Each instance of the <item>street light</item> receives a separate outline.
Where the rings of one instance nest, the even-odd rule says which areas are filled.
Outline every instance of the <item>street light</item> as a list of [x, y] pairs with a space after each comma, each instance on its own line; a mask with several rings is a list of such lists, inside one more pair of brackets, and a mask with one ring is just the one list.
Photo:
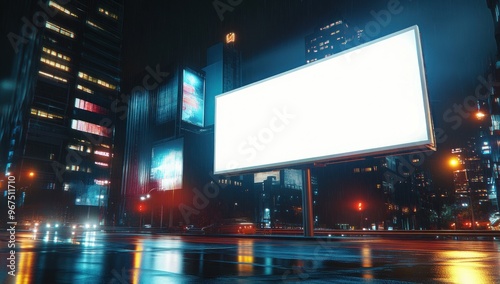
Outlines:
[[[151, 188], [146, 195], [142, 195], [140, 196], [140, 200], [143, 201], [150, 199], [151, 197], [150, 193], [155, 190], [159, 191], [159, 189], [157, 188]], [[160, 221], [160, 228], [162, 228], [163, 220], [163, 204], [164, 203], [160, 202], [161, 206]], [[153, 208], [151, 205], [151, 226], [153, 222]]]
[[479, 110], [478, 110], [475, 115], [476, 117], [476, 119], [481, 120], [485, 118], [486, 117], [485, 113]]
[[459, 163], [458, 159], [455, 158], [451, 158], [449, 162], [450, 166], [455, 167], [456, 167], [460, 164]]

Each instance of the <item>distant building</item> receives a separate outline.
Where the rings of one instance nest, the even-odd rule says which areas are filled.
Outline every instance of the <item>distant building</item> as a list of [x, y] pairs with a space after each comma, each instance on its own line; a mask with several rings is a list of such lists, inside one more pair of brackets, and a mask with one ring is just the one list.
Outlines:
[[[488, 194], [488, 187], [490, 187], [490, 172], [489, 157], [482, 155], [480, 150], [482, 143], [478, 144], [474, 136], [468, 140], [466, 147], [455, 148], [451, 150], [454, 157], [454, 169], [453, 173], [455, 202], [457, 207], [468, 213], [464, 215], [470, 215], [470, 218], [455, 226], [461, 227], [474, 227], [469, 223], [474, 219], [476, 221], [485, 220], [491, 209], [491, 201]], [[466, 225], [463, 224], [465, 221]]]
[[497, 211], [500, 211], [500, 201], [499, 197], [500, 179], [500, 99], [500, 88], [498, 83], [500, 82], [500, 1], [496, 0], [488, 0], [487, 3], [488, 7], [491, 11], [494, 27], [494, 35], [497, 45], [497, 54], [491, 65], [490, 75], [492, 76], [493, 85], [491, 90], [482, 90], [485, 92], [491, 92], [486, 101], [488, 105], [482, 110], [485, 110], [485, 120], [490, 123], [490, 138], [491, 152], [492, 186], [489, 190], [489, 197]]
[[[176, 64], [164, 71], [168, 76], [155, 88], [148, 90], [139, 88], [132, 91], [128, 105], [124, 159], [118, 222], [124, 225], [136, 225], [141, 222], [142, 208], [147, 208], [146, 203], [142, 203], [140, 197], [149, 194], [154, 197], [149, 203], [148, 213], [154, 226], [176, 226], [180, 222], [189, 222], [199, 225], [208, 225], [216, 219], [236, 217], [245, 217], [251, 213], [249, 202], [251, 198], [241, 198], [251, 195], [243, 179], [239, 177], [227, 178], [215, 178], [210, 175], [213, 170], [213, 133], [215, 96], [240, 86], [241, 82], [240, 53], [234, 48], [236, 36], [228, 38], [229, 43], [220, 43], [209, 48], [207, 52], [207, 66], [201, 70]], [[212, 186], [220, 189], [210, 202], [196, 194]], [[191, 209], [199, 211], [202, 206], [203, 214], [194, 214]], [[193, 199], [202, 202], [195, 206]]]
[[[259, 223], [261, 228], [283, 228], [302, 227], [303, 201], [303, 192], [305, 189], [304, 171], [297, 169], [284, 169], [265, 172], [260, 172], [253, 175], [254, 187], [257, 203], [257, 209], [255, 219]], [[317, 177], [312, 175], [312, 188], [313, 200], [318, 194]], [[317, 227], [319, 218], [314, 210], [318, 202], [314, 199], [313, 204], [314, 222]]]
[[337, 21], [331, 22], [316, 28], [314, 32], [305, 38], [306, 63], [310, 63], [330, 56], [355, 46], [358, 45], [362, 35], [362, 30], [355, 30], [348, 25], [344, 20], [338, 20]]
[[9, 118], [15, 123], [8, 134], [9, 140], [9, 152], [6, 163], [5, 174], [16, 176], [26, 194], [26, 205], [33, 218], [37, 216], [67, 221], [91, 217], [104, 224], [109, 193], [112, 189], [111, 174], [114, 152], [114, 127], [116, 120], [111, 103], [119, 97], [121, 81], [121, 50], [123, 14], [123, 5], [120, 1], [106, 0], [102, 1], [73, 1], [63, 4], [53, 1], [42, 1], [38, 9], [46, 14], [46, 20], [33, 38], [24, 45], [15, 64], [19, 73], [16, 77], [16, 97], [23, 99], [12, 106], [16, 113]]
[[207, 51], [207, 65], [203, 69], [205, 72], [207, 80], [206, 89], [206, 107], [205, 109], [206, 125], [209, 126], [214, 124], [215, 101], [215, 96], [242, 86], [241, 68], [241, 55], [236, 47], [237, 41], [235, 33], [230, 33], [233, 35], [228, 34], [229, 42], [216, 44], [210, 47]]
[[[141, 207], [149, 207], [148, 212], [152, 216], [173, 218], [163, 222], [163, 218], [156, 218], [155, 226], [174, 226], [174, 220], [179, 220], [178, 210], [172, 211], [177, 213], [177, 218], [171, 217], [172, 213], [160, 212], [159, 208], [165, 206], [173, 207], [172, 199], [176, 198], [175, 202], [180, 203], [183, 194], [177, 193], [177, 198], [174, 193], [186, 188], [202, 188], [203, 182], [196, 176], [199, 170], [204, 173], [209, 173], [207, 167], [211, 166], [213, 157], [211, 131], [206, 131], [204, 126], [205, 92], [205, 76], [203, 72], [180, 66], [175, 66], [168, 71], [168, 76], [155, 88], [148, 90], [142, 87], [132, 91], [128, 105], [127, 119], [125, 135], [124, 156], [121, 186], [120, 205], [118, 209], [118, 224], [125, 225], [137, 225]], [[140, 198], [148, 194], [154, 197], [152, 201], [148, 201], [148, 205], [141, 206]], [[159, 210], [154, 211], [153, 207]]]

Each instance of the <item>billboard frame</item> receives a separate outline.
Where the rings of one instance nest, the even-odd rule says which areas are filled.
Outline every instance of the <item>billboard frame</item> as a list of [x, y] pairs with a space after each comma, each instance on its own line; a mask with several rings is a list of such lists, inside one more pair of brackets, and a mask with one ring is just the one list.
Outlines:
[[[214, 173], [232, 175], [250, 173], [257, 171], [265, 171], [273, 169], [280, 169], [292, 167], [307, 167], [311, 165], [321, 165], [363, 159], [370, 157], [379, 157], [391, 154], [405, 154], [426, 151], [436, 151], [436, 141], [433, 122], [430, 107], [424, 61], [420, 33], [418, 26], [414, 25], [404, 29], [369, 42], [360, 45], [323, 59], [293, 69], [270, 77], [219, 95], [215, 97], [214, 150]], [[223, 97], [239, 91], [295, 72], [339, 57], [344, 55], [402, 34], [409, 32], [413, 30], [415, 39], [415, 50], [419, 69], [418, 74], [420, 82], [422, 100], [427, 138], [422, 141], [414, 141], [406, 143], [391, 145], [377, 148], [373, 148], [344, 153], [312, 157], [295, 160], [284, 161], [267, 164], [261, 164], [226, 170], [221, 170], [217, 168], [217, 141], [218, 125], [217, 121], [218, 105], [217, 100]]]

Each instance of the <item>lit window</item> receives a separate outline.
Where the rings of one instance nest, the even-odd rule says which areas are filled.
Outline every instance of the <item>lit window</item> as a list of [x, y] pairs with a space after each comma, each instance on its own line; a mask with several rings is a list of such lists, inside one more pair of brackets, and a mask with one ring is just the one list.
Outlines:
[[105, 157], [109, 157], [110, 153], [109, 155], [109, 152], [102, 151], [98, 150], [96, 150], [93, 152], [97, 155], [103, 156]]
[[79, 120], [72, 120], [72, 126], [71, 124], [72, 129], [89, 133], [101, 136], [110, 137], [111, 137], [111, 129], [109, 129], [103, 126]]
[[63, 117], [62, 116], [51, 113], [50, 113], [33, 108], [31, 108], [31, 114], [37, 116], [49, 119], [63, 119]]
[[95, 104], [89, 102], [78, 98], [77, 99], [76, 97], [74, 106], [77, 108], [85, 110], [91, 112], [102, 114], [106, 114], [108, 113], [107, 109], [104, 108]]
[[65, 71], [69, 71], [69, 67], [65, 65], [59, 63], [52, 60], [50, 60], [44, 57], [41, 57], [40, 61], [46, 64], [51, 66]]
[[93, 77], [85, 73], [79, 71], [78, 76], [81, 78], [90, 82], [92, 82], [101, 86], [111, 89], [115, 90], [116, 88], [116, 86], [111, 84], [107, 82]]
[[67, 81], [66, 79], [53, 75], [52, 74], [40, 71], [39, 70], [39, 74], [46, 77], [51, 78], [58, 81], [66, 83]]
[[45, 25], [45, 27], [56, 32], [71, 38], [73, 38], [75, 37], [74, 33], [70, 31], [52, 23], [48, 21], [47, 21]]
[[82, 151], [83, 153], [84, 149], [84, 146], [82, 145], [69, 144], [68, 147], [69, 149], [77, 151]]
[[92, 22], [88, 20], [87, 19], [87, 24], [88, 24], [93, 27], [103, 31], [105, 31], [103, 28]]
[[110, 183], [108, 180], [102, 180], [94, 179], [94, 183], [97, 185], [106, 185]]
[[71, 62], [71, 58], [58, 52], [53, 50], [46, 47], [42, 47], [42, 51], [45, 52], [45, 53], [53, 56], [64, 60], [69, 62], [70, 60]]
[[78, 16], [62, 6], [52, 1], [49, 1], [48, 5], [62, 12], [72, 16], [78, 18]]
[[106, 10], [102, 8], [98, 8], [98, 11], [103, 14], [107, 16], [116, 20], [118, 19], [118, 16], [117, 15]]
[[94, 91], [89, 88], [83, 86], [78, 84], [77, 86], [77, 90], [78, 89], [82, 91], [90, 94], [94, 94]]

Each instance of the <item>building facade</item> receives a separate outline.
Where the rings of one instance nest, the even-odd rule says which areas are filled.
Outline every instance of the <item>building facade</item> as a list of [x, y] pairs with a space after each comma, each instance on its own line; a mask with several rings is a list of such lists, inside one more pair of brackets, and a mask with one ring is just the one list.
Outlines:
[[[214, 45], [207, 50], [207, 63], [204, 68], [188, 67], [173, 62], [170, 67], [165, 67], [165, 79], [153, 89], [139, 88], [133, 89], [128, 103], [123, 170], [120, 195], [119, 217], [118, 224], [134, 226], [141, 222], [142, 208], [151, 213], [153, 226], [170, 227], [191, 223], [208, 225], [215, 219], [226, 217], [233, 217], [241, 212], [251, 211], [247, 203], [248, 199], [237, 199], [233, 202], [229, 197], [234, 195], [233, 191], [239, 191], [243, 194], [250, 194], [249, 190], [243, 190], [243, 183], [238, 177], [230, 179], [211, 176], [213, 169], [213, 133], [215, 96], [240, 86], [241, 80], [240, 54], [235, 47], [235, 42], [231, 41]], [[203, 207], [205, 215], [192, 213], [201, 210], [192, 203], [203, 188], [217, 186], [220, 190], [212, 202]], [[146, 203], [141, 202], [141, 196], [151, 195], [148, 209]]]
[[336, 20], [338, 21], [331, 22], [316, 28], [314, 33], [307, 36], [305, 40], [306, 63], [310, 63], [330, 56], [353, 47], [359, 44], [363, 30], [356, 30], [352, 28], [343, 20]]
[[115, 113], [112, 104], [119, 96], [121, 80], [121, 48], [123, 13], [123, 5], [116, 1], [90, 1], [73, 1], [63, 4], [53, 1], [41, 1], [37, 7], [44, 12], [43, 22], [35, 23], [39, 28], [36, 32], [31, 60], [24, 63], [33, 70], [28, 83], [21, 82], [27, 78], [18, 78], [17, 84], [29, 87], [22, 89], [24, 101], [18, 108], [21, 118], [9, 134], [10, 146], [5, 171], [6, 175], [16, 175], [26, 197], [25, 205], [32, 218], [56, 219], [62, 222], [76, 221], [87, 219], [104, 224], [109, 193], [112, 188], [110, 181], [113, 162]]

